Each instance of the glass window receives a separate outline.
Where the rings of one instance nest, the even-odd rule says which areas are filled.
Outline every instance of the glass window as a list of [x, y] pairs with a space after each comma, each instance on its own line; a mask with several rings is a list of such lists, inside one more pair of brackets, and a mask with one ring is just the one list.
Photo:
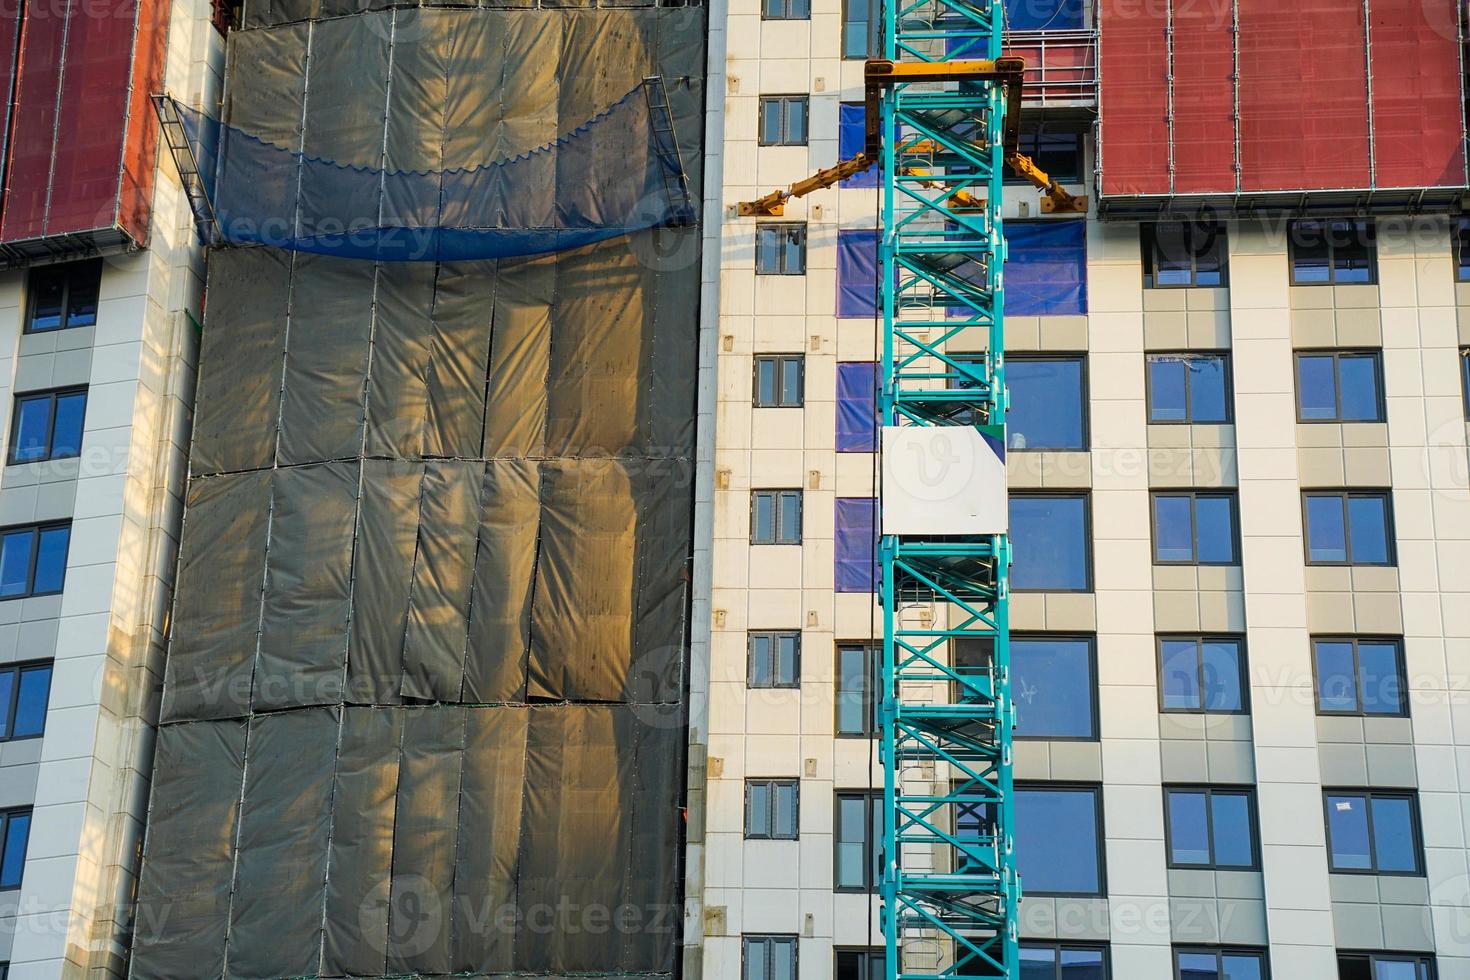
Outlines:
[[1147, 391], [1149, 422], [1208, 424], [1229, 422], [1231, 417], [1229, 358], [1225, 353], [1159, 353], [1147, 355]]
[[797, 963], [798, 941], [796, 936], [757, 936], [749, 935], [742, 938], [743, 980], [797, 980]]
[[772, 20], [806, 20], [810, 18], [810, 9], [809, 0], [763, 0], [762, 11], [763, 19]]
[[1017, 787], [1015, 794], [1015, 842], [1016, 860], [1026, 895], [1103, 895], [1100, 786], [1033, 786]]
[[1084, 25], [1082, 0], [1005, 0], [1006, 25], [1006, 30], [1073, 30], [1082, 29]]
[[882, 16], [880, 0], [843, 0], [843, 59], [863, 59], [880, 57], [882, 53], [880, 33], [882, 21]]
[[866, 949], [836, 949], [835, 954], [836, 980], [886, 980], [886, 957], [885, 950], [881, 948], [868, 948]]
[[806, 145], [808, 138], [808, 96], [789, 95], [762, 97], [760, 101], [760, 145]]
[[1435, 965], [1432, 957], [1411, 954], [1379, 953], [1338, 953], [1338, 980], [1435, 980]]
[[804, 399], [804, 357], [800, 355], [761, 355], [755, 357], [754, 384], [754, 407], [801, 407]]
[[1397, 640], [1384, 638], [1314, 637], [1312, 643], [1317, 691], [1318, 714], [1375, 715], [1402, 716], [1408, 713], [1403, 678], [1402, 648]]
[[1176, 980], [1267, 980], [1269, 974], [1266, 953], [1258, 950], [1209, 948], [1175, 948]]
[[0, 668], [0, 741], [38, 737], [43, 734], [52, 676], [52, 663], [47, 663], [17, 665]]
[[1158, 492], [1153, 494], [1154, 564], [1238, 565], [1235, 494], [1231, 493], [1186, 492]]
[[796, 631], [763, 631], [748, 633], [748, 687], [753, 688], [791, 688], [799, 686], [799, 675], [800, 632]]
[[[1065, 123], [1040, 123], [1023, 121], [1019, 133], [1018, 151], [1028, 156], [1046, 173], [1060, 183], [1082, 183], [1084, 171], [1083, 132]], [[1004, 173], [1004, 183], [1011, 185], [1028, 184], [1027, 180], [1007, 167]]]
[[1089, 500], [1084, 494], [1049, 495], [1016, 493], [1009, 497], [1009, 521], [1013, 556], [1010, 584], [1013, 589], [1031, 591], [1088, 591], [1091, 587]]
[[16, 398], [12, 426], [9, 462], [13, 464], [34, 462], [79, 456], [87, 395], [86, 389], [21, 395]]
[[1389, 496], [1385, 491], [1309, 491], [1304, 494], [1307, 564], [1392, 565], [1393, 557]]
[[802, 223], [761, 223], [756, 228], [756, 273], [760, 275], [805, 275], [806, 225]]
[[1456, 281], [1463, 282], [1470, 282], [1470, 216], [1463, 216], [1457, 219], [1454, 232], [1455, 274]]
[[0, 811], [0, 890], [17, 889], [21, 886], [32, 816], [30, 808]]
[[1077, 355], [1064, 357], [1041, 357], [1007, 356], [1006, 361], [1006, 383], [1010, 397], [1006, 434], [1009, 448], [1017, 450], [1085, 450], [1088, 444], [1085, 408], [1087, 401], [1085, 382], [1084, 357]]
[[752, 492], [752, 517], [751, 538], [752, 544], [797, 544], [801, 543], [802, 517], [802, 495], [800, 490], [758, 490]]
[[35, 595], [60, 593], [63, 584], [70, 529], [70, 525], [12, 527], [0, 531], [0, 599], [12, 599]]
[[1165, 802], [1170, 866], [1183, 868], [1252, 869], [1257, 867], [1255, 832], [1256, 818], [1252, 792], [1248, 789], [1201, 787], [1178, 788], [1165, 787]]
[[840, 891], [873, 891], [881, 878], [882, 800], [881, 793], [837, 793], [835, 829], [835, 890]]
[[836, 708], [836, 734], [840, 736], [870, 737], [878, 731], [878, 713], [881, 699], [877, 696], [882, 656], [881, 647], [871, 644], [844, 644], [837, 647]]
[[1106, 980], [1109, 976], [1107, 950], [1100, 946], [1023, 942], [1019, 949], [1020, 980]]
[[1205, 222], [1163, 222], [1141, 224], [1144, 280], [1144, 288], [1193, 287], [1218, 287], [1227, 285], [1228, 248], [1226, 231], [1223, 225]]
[[32, 333], [96, 325], [102, 263], [99, 259], [78, 262], [34, 268], [30, 274], [28, 289], [29, 306], [25, 332]]
[[1288, 228], [1292, 285], [1337, 284], [1364, 284], [1376, 282], [1376, 237], [1373, 223], [1366, 219], [1344, 219], [1331, 221], [1301, 220], [1291, 222]]
[[1412, 794], [1363, 791], [1327, 790], [1325, 794], [1330, 865], [1333, 872], [1420, 875], [1418, 822], [1416, 801]]
[[1098, 735], [1095, 712], [1096, 682], [1093, 642], [1091, 638], [1041, 635], [1017, 635], [1011, 640], [1012, 692], [1016, 710], [1016, 736], [1022, 738], [1068, 739], [1096, 739]]
[[795, 840], [798, 835], [798, 781], [793, 779], [754, 779], [746, 781], [746, 803], [745, 836], [750, 839]]
[[1298, 420], [1304, 422], [1326, 421], [1339, 422], [1373, 422], [1385, 420], [1381, 392], [1381, 361], [1378, 353], [1369, 351], [1303, 351], [1296, 354], [1298, 405]]
[[1214, 636], [1172, 636], [1159, 639], [1160, 686], [1161, 706], [1165, 712], [1204, 712], [1241, 713], [1245, 711], [1245, 661], [1243, 641], [1238, 638]]

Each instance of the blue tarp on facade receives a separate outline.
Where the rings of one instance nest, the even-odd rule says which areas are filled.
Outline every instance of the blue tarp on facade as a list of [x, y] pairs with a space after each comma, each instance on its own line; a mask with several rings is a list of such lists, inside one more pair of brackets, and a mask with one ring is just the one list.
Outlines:
[[1004, 270], [1005, 304], [1004, 313], [1009, 316], [1064, 315], [1086, 314], [1086, 222], [1078, 220], [1044, 220], [1040, 221], [1006, 221], [1004, 227], [1008, 248], [1007, 260]]
[[879, 311], [877, 289], [879, 232], [874, 229], [843, 229], [838, 231], [837, 270], [837, 317], [842, 318], [873, 318]]
[[[839, 107], [839, 160], [846, 160], [863, 151], [865, 142], [865, 106], [861, 103], [842, 103]], [[842, 182], [842, 186], [861, 188], [878, 186], [879, 168], [875, 166]]]
[[837, 592], [853, 593], [876, 592], [881, 575], [877, 559], [875, 525], [876, 501], [871, 498], [838, 498], [836, 502], [835, 521], [835, 588]]
[[837, 367], [836, 451], [841, 452], [876, 452], [876, 397], [877, 367], [874, 362], [840, 362]]

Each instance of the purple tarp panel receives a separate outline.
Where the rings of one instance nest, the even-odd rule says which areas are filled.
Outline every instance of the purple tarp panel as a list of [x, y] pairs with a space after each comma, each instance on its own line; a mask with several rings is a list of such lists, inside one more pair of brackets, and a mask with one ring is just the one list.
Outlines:
[[837, 592], [852, 593], [876, 592], [880, 578], [880, 572], [877, 559], [875, 523], [876, 501], [871, 498], [837, 498], [835, 514], [835, 587]]
[[[863, 103], [841, 103], [839, 107], [839, 160], [846, 160], [864, 151], [865, 145], [865, 107]], [[867, 188], [878, 187], [879, 168], [874, 166], [841, 182], [842, 187]]]
[[1004, 273], [1005, 300], [1004, 313], [1011, 316], [1064, 315], [1086, 314], [1086, 222], [1075, 220], [1044, 220], [1040, 221], [1006, 221], [1004, 228], [1008, 249]]
[[837, 452], [873, 452], [877, 450], [876, 435], [876, 395], [877, 367], [874, 362], [840, 362], [837, 366], [836, 448]]
[[877, 284], [879, 232], [875, 229], [843, 229], [838, 231], [837, 270], [837, 317], [842, 318], [873, 318], [879, 311]]

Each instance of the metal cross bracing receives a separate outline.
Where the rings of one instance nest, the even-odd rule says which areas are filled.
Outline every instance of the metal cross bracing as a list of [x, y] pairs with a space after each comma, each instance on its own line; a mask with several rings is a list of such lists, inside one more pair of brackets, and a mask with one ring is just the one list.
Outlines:
[[[888, 980], [1019, 977], [1016, 925], [1020, 885], [1014, 870], [1007, 590], [1008, 544], [1006, 536], [913, 538], [885, 535], [880, 542], [884, 639], [880, 752], [884, 769], [883, 922]], [[907, 82], [900, 77], [883, 90], [881, 289], [883, 320], [881, 409], [884, 425], [977, 426], [1002, 437], [1005, 408], [1002, 267], [1005, 249], [1000, 220], [1006, 96], [1000, 81]], [[885, 57], [894, 63], [999, 58], [1003, 23], [1001, 4], [960, 0], [888, 0], [885, 11]]]

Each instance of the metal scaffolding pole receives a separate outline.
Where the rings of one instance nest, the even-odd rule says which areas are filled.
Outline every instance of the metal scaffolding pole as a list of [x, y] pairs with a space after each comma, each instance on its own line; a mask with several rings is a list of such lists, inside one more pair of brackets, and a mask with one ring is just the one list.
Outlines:
[[[1010, 551], [1006, 535], [922, 536], [884, 534], [880, 542], [884, 636], [881, 746], [885, 800], [882, 898], [887, 980], [1018, 979], [1017, 920], [1020, 887], [1013, 864], [1012, 708], [1009, 692], [1007, 577]], [[881, 291], [884, 318], [881, 409], [884, 426], [972, 427], [1003, 448], [1005, 407], [1002, 267], [1005, 251], [1001, 222], [1005, 95], [1000, 81], [898, 82], [883, 90]], [[999, 58], [1004, 11], [999, 0], [895, 0], [885, 5], [884, 55], [894, 63]], [[885, 483], [896, 464], [885, 460]]]

